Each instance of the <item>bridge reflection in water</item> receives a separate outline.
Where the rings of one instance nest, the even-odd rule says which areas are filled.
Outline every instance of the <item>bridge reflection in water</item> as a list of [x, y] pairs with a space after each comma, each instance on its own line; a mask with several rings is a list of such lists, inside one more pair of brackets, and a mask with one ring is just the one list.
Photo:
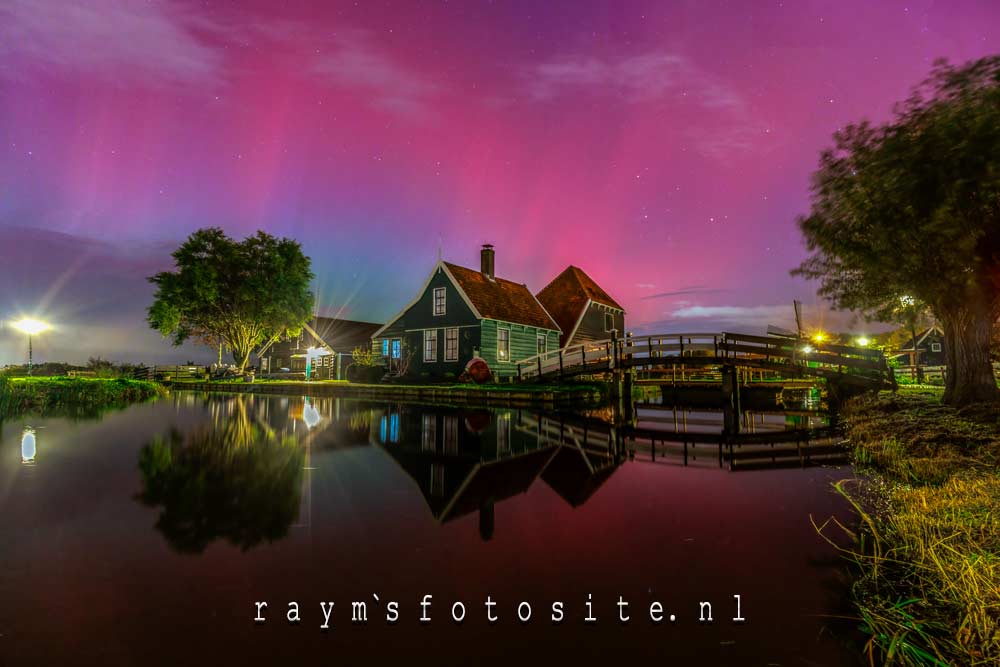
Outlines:
[[[495, 530], [497, 503], [526, 492], [535, 484], [545, 484], [573, 508], [585, 504], [622, 465], [639, 463], [698, 467], [740, 471], [846, 463], [848, 455], [828, 417], [815, 411], [745, 412], [735, 417], [723, 411], [639, 403], [633, 424], [615, 425], [601, 410], [585, 414], [540, 414], [527, 410], [447, 408], [403, 404], [372, 408], [371, 443], [383, 449], [417, 485], [435, 519], [442, 524], [478, 511], [481, 538], [490, 540]], [[740, 428], [730, 430], [734, 418], [740, 421]]]

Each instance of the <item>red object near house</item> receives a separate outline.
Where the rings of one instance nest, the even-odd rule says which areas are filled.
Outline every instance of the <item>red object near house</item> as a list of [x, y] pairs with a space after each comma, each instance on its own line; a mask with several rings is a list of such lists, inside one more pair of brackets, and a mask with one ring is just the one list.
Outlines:
[[475, 383], [480, 384], [489, 381], [492, 377], [492, 373], [486, 361], [480, 357], [473, 357], [467, 364], [465, 368], [465, 372]]

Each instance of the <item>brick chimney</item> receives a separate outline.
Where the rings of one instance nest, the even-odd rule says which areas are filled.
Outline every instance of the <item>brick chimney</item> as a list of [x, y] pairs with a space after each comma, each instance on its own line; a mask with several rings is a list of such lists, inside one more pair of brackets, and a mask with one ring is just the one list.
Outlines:
[[492, 244], [483, 244], [481, 251], [481, 272], [490, 280], [494, 280], [495, 253]]

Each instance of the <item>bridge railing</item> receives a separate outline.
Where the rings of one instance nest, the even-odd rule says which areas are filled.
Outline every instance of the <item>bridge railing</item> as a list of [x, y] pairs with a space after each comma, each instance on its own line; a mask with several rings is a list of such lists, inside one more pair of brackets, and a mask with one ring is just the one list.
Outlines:
[[523, 380], [537, 378], [550, 375], [579, 374], [589, 369], [596, 371], [605, 370], [613, 365], [615, 357], [615, 348], [612, 340], [600, 340], [583, 343], [536, 355], [516, 362], [518, 378]]
[[887, 361], [881, 351], [865, 348], [831, 344], [812, 343], [800, 340], [738, 334], [724, 333], [719, 347], [720, 354], [728, 358], [744, 358], [785, 363], [814, 368], [823, 368], [838, 372], [852, 371], [864, 375], [880, 376], [888, 373]]
[[629, 360], [630, 365], [643, 365], [643, 360], [648, 360], [652, 364], [665, 357], [718, 356], [721, 334], [692, 333], [694, 334], [665, 334], [645, 336], [633, 336], [619, 340], [619, 358]]
[[816, 375], [848, 374], [891, 383], [893, 378], [884, 355], [878, 350], [833, 344], [818, 344], [798, 339], [724, 333], [687, 333], [632, 336], [621, 339], [588, 342], [533, 356], [517, 362], [517, 375], [520, 380], [557, 376], [577, 375], [590, 372], [601, 372], [623, 366], [637, 369], [662, 367], [668, 364], [710, 366], [714, 363], [750, 362], [759, 367], [772, 369], [780, 373], [785, 369], [794, 369], [796, 374], [806, 373]]

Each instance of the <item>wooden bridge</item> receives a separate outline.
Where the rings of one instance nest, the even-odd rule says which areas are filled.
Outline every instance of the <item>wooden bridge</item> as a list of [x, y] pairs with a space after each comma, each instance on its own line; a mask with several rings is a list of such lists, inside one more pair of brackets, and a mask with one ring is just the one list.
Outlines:
[[548, 381], [620, 370], [628, 370], [663, 375], [669, 372], [676, 380], [676, 375], [713, 378], [726, 368], [758, 372], [760, 379], [775, 381], [806, 377], [826, 378], [863, 388], [880, 389], [894, 386], [894, 376], [881, 351], [860, 347], [815, 343], [798, 339], [727, 333], [716, 334], [667, 334], [627, 337], [622, 339], [588, 342], [537, 355], [517, 362], [517, 379], [521, 381]]

